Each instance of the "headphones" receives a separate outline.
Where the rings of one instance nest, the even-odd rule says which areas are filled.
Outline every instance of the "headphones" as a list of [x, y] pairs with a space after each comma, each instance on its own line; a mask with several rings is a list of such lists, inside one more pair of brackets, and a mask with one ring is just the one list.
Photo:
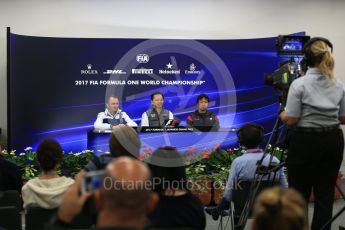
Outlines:
[[263, 142], [264, 138], [264, 130], [263, 126], [254, 123], [250, 123], [243, 126], [239, 129], [238, 129], [237, 133], [238, 141], [240, 145], [245, 145], [245, 143], [244, 142], [248, 141], [246, 140], [245, 139], [244, 132], [248, 129], [253, 128], [257, 130], [258, 130], [260, 137], [259, 136], [260, 142], [259, 144]]
[[322, 37], [315, 37], [311, 39], [303, 46], [303, 53], [304, 55], [303, 62], [306, 63], [307, 66], [311, 66], [315, 64], [316, 60], [320, 55], [316, 56], [313, 54], [310, 48], [314, 42], [321, 41], [325, 43], [331, 48], [331, 52], [333, 52], [333, 46], [331, 42], [327, 39]]

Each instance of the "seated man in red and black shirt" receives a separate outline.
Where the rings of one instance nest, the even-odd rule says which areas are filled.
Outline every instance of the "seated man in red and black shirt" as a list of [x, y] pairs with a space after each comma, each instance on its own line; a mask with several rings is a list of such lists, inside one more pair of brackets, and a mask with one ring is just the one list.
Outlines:
[[202, 94], [197, 97], [197, 110], [189, 115], [187, 118], [187, 122], [188, 126], [193, 127], [199, 130], [204, 131], [218, 131], [219, 129], [219, 120], [217, 116], [212, 112], [207, 109], [209, 101], [209, 97], [205, 94]]

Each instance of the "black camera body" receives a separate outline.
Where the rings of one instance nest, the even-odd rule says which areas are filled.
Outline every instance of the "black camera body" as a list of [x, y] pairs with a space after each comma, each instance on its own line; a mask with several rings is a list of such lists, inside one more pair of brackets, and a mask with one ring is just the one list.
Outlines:
[[304, 47], [306, 43], [310, 40], [310, 36], [280, 35], [276, 41], [276, 48], [278, 56], [283, 57], [289, 57], [290, 59], [279, 64], [279, 68], [272, 73], [265, 74], [264, 79], [265, 84], [273, 87], [281, 93], [279, 100], [283, 107], [285, 106], [287, 98], [288, 91], [290, 86], [293, 81], [303, 75], [306, 70], [306, 66], [303, 59], [302, 61], [294, 61], [300, 59], [304, 56]]
[[265, 74], [264, 80], [266, 85], [270, 85], [279, 90], [284, 90], [284, 89], [289, 87], [292, 82], [297, 78], [299, 77], [299, 65], [293, 62], [288, 61], [280, 64], [280, 68], [278, 69], [274, 72], [269, 74]]

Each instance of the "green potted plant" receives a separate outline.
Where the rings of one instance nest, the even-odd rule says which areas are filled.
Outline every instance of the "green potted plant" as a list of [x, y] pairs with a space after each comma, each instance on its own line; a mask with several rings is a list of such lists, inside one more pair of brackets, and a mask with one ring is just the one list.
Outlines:
[[58, 173], [59, 175], [63, 175], [69, 177], [74, 177], [80, 170], [84, 168], [84, 167], [94, 156], [94, 152], [91, 150], [84, 150], [84, 151], [76, 153], [72, 153], [64, 154], [63, 158], [62, 159], [60, 167], [58, 169]]
[[238, 157], [242, 155], [245, 151], [241, 148], [231, 148], [226, 150], [219, 147], [214, 148], [207, 163], [209, 170], [209, 174], [208, 178], [212, 181], [212, 188], [213, 202], [217, 204], [219, 203], [222, 197], [224, 192], [231, 167], [232, 162]]
[[37, 161], [35, 152], [33, 152], [31, 147], [27, 147], [22, 153], [18, 154], [17, 155], [16, 150], [13, 150], [9, 152], [6, 151], [8, 150], [4, 150], [3, 153], [4, 158], [16, 164], [21, 170], [22, 174], [22, 178], [24, 182], [24, 183], [29, 180], [35, 177], [39, 174], [39, 166]]
[[[22, 177], [24, 182], [39, 176], [40, 172], [40, 168], [36, 157], [36, 153], [32, 151], [32, 147], [28, 147], [21, 154], [17, 154], [15, 150], [10, 151], [4, 150], [2, 153], [4, 158], [16, 164], [21, 169], [22, 173]], [[76, 153], [72, 153], [64, 154], [60, 167], [58, 169], [58, 174], [70, 177], [74, 177], [93, 157], [95, 153], [91, 150], [86, 150]]]
[[229, 150], [221, 149], [219, 145], [217, 145], [211, 150], [204, 150], [198, 153], [192, 152], [196, 150], [187, 152], [187, 163], [187, 167], [186, 171], [188, 180], [198, 185], [192, 192], [196, 195], [202, 200], [204, 205], [208, 205], [211, 202], [219, 202], [224, 191], [229, 172], [230, 167], [233, 160], [237, 157], [243, 154], [242, 149], [227, 149]]
[[186, 169], [186, 173], [188, 182], [188, 187], [194, 195], [196, 195], [204, 205], [206, 205], [210, 204], [211, 200], [211, 189], [212, 183], [207, 174], [206, 173], [206, 167], [207, 167], [202, 161], [198, 161], [191, 164], [187, 165]]

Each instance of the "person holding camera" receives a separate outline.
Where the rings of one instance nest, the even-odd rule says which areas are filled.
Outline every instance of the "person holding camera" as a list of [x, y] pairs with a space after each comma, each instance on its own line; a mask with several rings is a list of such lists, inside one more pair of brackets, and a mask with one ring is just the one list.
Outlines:
[[[320, 229], [332, 216], [334, 189], [338, 173], [343, 157], [344, 143], [343, 134], [339, 124], [345, 124], [345, 94], [344, 85], [336, 80], [334, 73], [334, 60], [332, 54], [333, 47], [331, 42], [324, 38], [316, 37], [308, 41], [305, 45], [303, 49], [306, 64], [308, 68], [306, 75], [293, 81], [290, 87], [288, 94], [287, 103], [284, 111], [280, 113], [280, 117], [283, 122], [291, 127], [291, 133], [288, 151], [287, 165], [289, 186], [293, 187], [301, 193], [307, 202], [311, 194], [312, 188], [315, 196], [315, 202], [313, 219], [311, 229]], [[324, 229], [332, 229], [330, 225]]]
[[98, 189], [82, 192], [83, 188], [83, 182], [89, 175], [84, 171], [78, 173], [74, 184], [70, 186], [64, 195], [56, 216], [51, 220], [51, 224], [44, 229], [49, 230], [65, 230], [72, 228], [73, 219], [82, 213], [84, 205], [89, 198], [93, 199], [96, 205], [97, 211], [97, 222], [95, 230], [134, 230], [145, 229], [146, 221], [146, 216], [154, 210], [159, 198], [158, 195], [151, 190], [151, 174], [148, 166], [144, 163], [127, 156], [123, 156], [115, 159], [106, 166], [101, 185]]

